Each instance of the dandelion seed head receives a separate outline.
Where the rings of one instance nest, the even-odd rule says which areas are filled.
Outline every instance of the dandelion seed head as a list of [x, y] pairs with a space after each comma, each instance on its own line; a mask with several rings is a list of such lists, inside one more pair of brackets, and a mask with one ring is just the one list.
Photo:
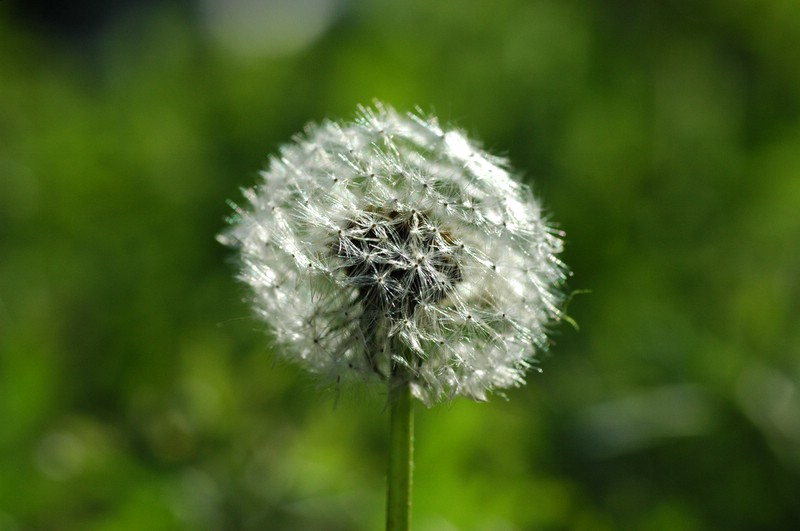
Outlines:
[[239, 208], [230, 228], [218, 238], [239, 251], [242, 265], [240, 278], [251, 286], [257, 313], [269, 324], [287, 356], [335, 383], [355, 379], [408, 379], [416, 396], [427, 404], [459, 395], [482, 401], [494, 390], [523, 385], [525, 373], [548, 344], [549, 325], [561, 318], [562, 286], [567, 270], [557, 256], [562, 248], [562, 234], [550, 227], [530, 189], [513, 178], [504, 159], [487, 154], [458, 130], [443, 130], [436, 119], [417, 113], [403, 115], [378, 102], [372, 107], [360, 107], [357, 120], [347, 123], [326, 122], [309, 126], [271, 159], [259, 185], [243, 193], [248, 206]]

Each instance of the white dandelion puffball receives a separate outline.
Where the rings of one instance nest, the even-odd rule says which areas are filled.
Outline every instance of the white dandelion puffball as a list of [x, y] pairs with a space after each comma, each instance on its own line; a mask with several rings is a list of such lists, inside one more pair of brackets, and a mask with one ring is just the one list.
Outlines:
[[311, 125], [271, 159], [259, 185], [244, 192], [249, 206], [236, 209], [230, 229], [219, 237], [224, 244], [238, 248], [242, 263], [241, 279], [251, 286], [258, 314], [268, 323], [287, 357], [336, 382], [357, 378], [410, 381], [413, 394], [427, 404], [459, 395], [485, 401], [488, 391], [521, 385], [537, 351], [547, 349], [549, 324], [559, 319], [566, 268], [556, 256], [562, 249], [561, 233], [548, 226], [530, 189], [510, 176], [505, 160], [488, 154], [457, 130], [442, 130], [436, 119], [417, 114], [403, 115], [377, 102], [372, 108], [361, 108], [355, 122]]

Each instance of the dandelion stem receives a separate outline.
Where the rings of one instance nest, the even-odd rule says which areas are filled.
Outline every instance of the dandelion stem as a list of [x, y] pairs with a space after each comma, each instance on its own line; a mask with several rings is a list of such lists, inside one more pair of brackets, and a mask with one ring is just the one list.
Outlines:
[[413, 454], [413, 415], [410, 385], [406, 378], [393, 378], [389, 383], [390, 429], [387, 504], [387, 531], [407, 531], [410, 527], [412, 472]]

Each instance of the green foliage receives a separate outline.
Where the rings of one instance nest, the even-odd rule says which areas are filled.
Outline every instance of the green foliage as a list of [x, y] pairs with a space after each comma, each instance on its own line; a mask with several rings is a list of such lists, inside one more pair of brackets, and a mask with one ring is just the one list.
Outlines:
[[[461, 401], [418, 413], [413, 526], [421, 531], [447, 529], [794, 529], [800, 524], [800, 68], [800, 15], [794, 1], [622, 2], [499, 1], [363, 2], [333, 4], [339, 11], [302, 14], [281, 44], [231, 48], [213, 25], [165, 8], [120, 19], [90, 41], [68, 41], [0, 10], [0, 530], [377, 529], [383, 521], [387, 414], [382, 393], [320, 391], [300, 371], [276, 362], [262, 324], [253, 319], [226, 249], [214, 241], [241, 186], [249, 186], [269, 153], [312, 119], [351, 116], [356, 104], [377, 97], [402, 109], [418, 105], [462, 126], [522, 169], [569, 237], [565, 260], [575, 272], [570, 288], [592, 290], [572, 300], [569, 310], [581, 331], [562, 325], [555, 345], [527, 386], [485, 405]], [[321, 31], [297, 40], [313, 19]]]

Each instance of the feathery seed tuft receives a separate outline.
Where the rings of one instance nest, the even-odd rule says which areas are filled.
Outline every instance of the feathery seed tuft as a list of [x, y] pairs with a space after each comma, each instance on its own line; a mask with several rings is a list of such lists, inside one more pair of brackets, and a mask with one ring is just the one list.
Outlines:
[[356, 122], [310, 125], [272, 159], [260, 185], [245, 192], [248, 208], [236, 208], [236, 220], [219, 241], [238, 248], [243, 262], [240, 278], [251, 286], [257, 311], [270, 324], [287, 357], [336, 382], [354, 378], [408, 379], [416, 396], [428, 404], [460, 395], [484, 401], [489, 391], [520, 385], [537, 352], [548, 348], [547, 327], [559, 318], [566, 268], [556, 255], [562, 250], [562, 234], [548, 225], [531, 190], [510, 176], [505, 159], [488, 155], [459, 131], [441, 129], [436, 119], [417, 114], [402, 115], [378, 102], [371, 108], [362, 107]]

